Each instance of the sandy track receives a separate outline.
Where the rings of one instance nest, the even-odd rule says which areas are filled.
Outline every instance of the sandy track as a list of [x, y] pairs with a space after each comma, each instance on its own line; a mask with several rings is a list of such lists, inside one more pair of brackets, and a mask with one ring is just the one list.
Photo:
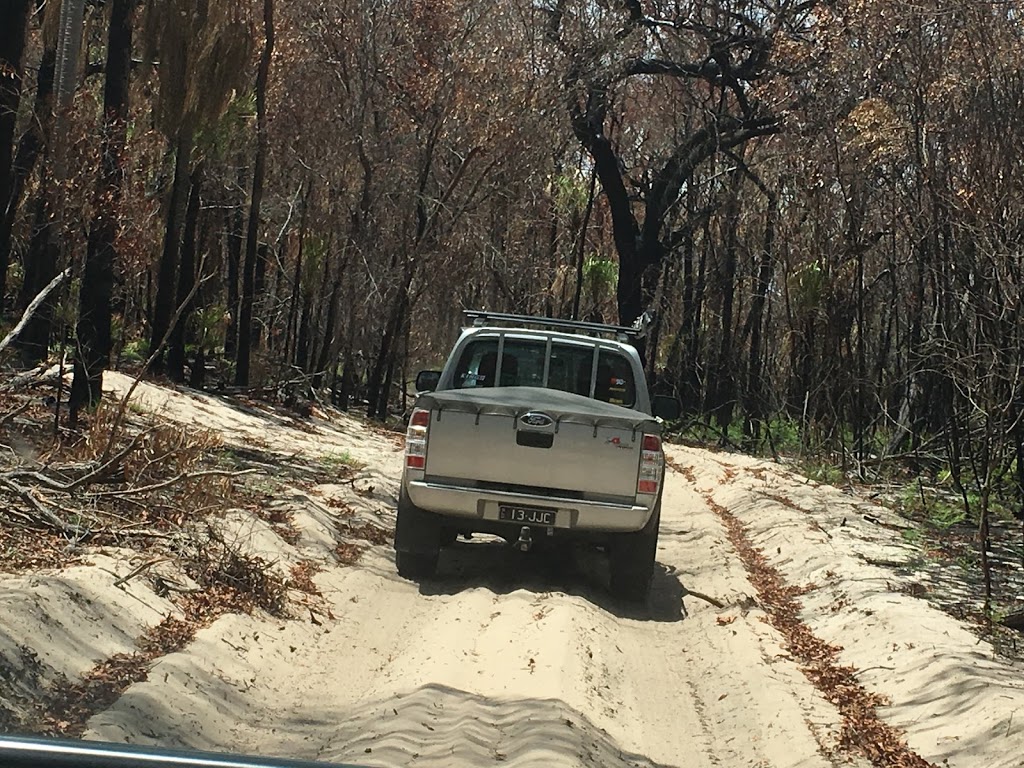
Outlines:
[[[392, 526], [401, 455], [395, 442], [345, 418], [294, 427], [286, 418], [268, 422], [257, 413], [224, 406], [217, 398], [171, 393], [145, 385], [140, 396], [171, 419], [220, 428], [229, 442], [266, 445], [293, 461], [345, 452], [367, 463], [357, 492], [350, 486], [321, 486], [287, 501], [306, 510], [295, 517], [303, 537], [291, 547], [251, 517], [236, 526], [260, 554], [285, 566], [307, 557], [328, 565], [315, 577], [326, 602], [314, 620], [228, 615], [202, 631], [184, 651], [157, 659], [148, 677], [90, 720], [87, 738], [341, 761], [368, 766], [743, 766], [766, 768], [866, 765], [834, 751], [840, 715], [806, 679], [768, 623], [733, 547], [708, 501], [729, 509], [790, 584], [814, 586], [802, 599], [805, 621], [820, 638], [845, 647], [841, 661], [857, 668], [859, 681], [893, 700], [880, 714], [906, 732], [911, 746], [929, 760], [960, 768], [1015, 768], [1024, 752], [1024, 696], [1019, 669], [993, 657], [960, 623], [891, 587], [900, 577], [869, 562], [908, 557], [897, 531], [863, 522], [864, 504], [832, 488], [819, 487], [764, 461], [673, 447], [675, 470], [667, 475], [657, 569], [651, 603], [642, 611], [626, 610], [606, 597], [607, 566], [597, 553], [520, 554], [482, 542], [466, 542], [444, 552], [439, 577], [420, 585], [398, 578], [389, 546], [371, 547], [352, 568], [332, 564], [334, 516], [342, 514], [330, 497], [344, 501], [360, 521]], [[38, 650], [40, 680], [80, 675], [111, 652], [130, 649], [133, 638], [169, 610], [140, 578], [115, 591], [109, 584], [130, 555], [115, 552], [93, 558], [96, 567], [23, 577], [0, 577], [0, 661], [12, 665], [25, 647]], [[687, 593], [687, 588], [713, 596], [730, 606], [721, 610]], [[67, 640], [80, 630], [90, 632], [90, 643], [76, 646]], [[870, 506], [872, 520], [885, 512]]]
[[682, 478], [670, 476], [663, 508], [663, 535], [651, 608], [631, 614], [606, 598], [602, 558], [579, 551], [572, 558], [525, 556], [484, 543], [464, 543], [444, 555], [440, 578], [419, 586], [396, 577], [390, 551], [375, 547], [357, 567], [331, 569], [317, 578], [336, 619], [319, 626], [303, 622], [272, 623], [253, 617], [227, 617], [203, 632], [186, 651], [160, 659], [146, 683], [134, 686], [109, 710], [91, 719], [89, 737], [335, 760], [369, 765], [478, 765], [485, 764], [591, 766], [828, 766], [818, 744], [829, 742], [836, 715], [784, 659], [776, 640], [755, 609], [720, 610], [684, 594], [681, 583], [741, 605], [752, 592], [715, 518]]

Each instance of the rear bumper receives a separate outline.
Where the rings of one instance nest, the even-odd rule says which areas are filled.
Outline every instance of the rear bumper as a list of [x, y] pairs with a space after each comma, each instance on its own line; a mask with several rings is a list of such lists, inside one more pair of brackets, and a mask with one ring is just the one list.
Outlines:
[[499, 520], [499, 505], [506, 504], [557, 509], [555, 529], [564, 531], [597, 532], [628, 532], [641, 530], [649, 519], [655, 502], [652, 496], [651, 507], [636, 504], [628, 505], [531, 495], [519, 493], [468, 488], [424, 480], [407, 479], [405, 481], [409, 498], [419, 508], [447, 517], [486, 522], [488, 528], [502, 524], [521, 527], [517, 524]]

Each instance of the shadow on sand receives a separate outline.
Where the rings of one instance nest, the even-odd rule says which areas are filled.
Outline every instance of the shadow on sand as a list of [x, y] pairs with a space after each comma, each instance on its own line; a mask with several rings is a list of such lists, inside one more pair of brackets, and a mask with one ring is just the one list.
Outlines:
[[607, 556], [595, 547], [581, 544], [572, 545], [564, 543], [554, 546], [540, 546], [528, 553], [523, 553], [496, 539], [474, 537], [471, 541], [460, 541], [442, 550], [437, 575], [420, 582], [420, 593], [427, 595], [456, 594], [468, 589], [483, 587], [501, 595], [520, 589], [539, 593], [557, 591], [581, 597], [617, 617], [643, 621], [674, 622], [685, 618], [683, 599], [686, 591], [672, 570], [656, 562], [650, 595], [645, 605], [634, 605], [617, 600], [609, 594]]

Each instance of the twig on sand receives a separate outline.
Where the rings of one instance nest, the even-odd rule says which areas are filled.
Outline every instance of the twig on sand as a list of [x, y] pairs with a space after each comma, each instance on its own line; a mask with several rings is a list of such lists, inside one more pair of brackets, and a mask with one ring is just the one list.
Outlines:
[[688, 595], [698, 598], [720, 609], [725, 609], [727, 606], [717, 599], [700, 592], [684, 587], [684, 597]]
[[148, 559], [138, 566], [134, 568], [125, 575], [117, 578], [112, 584], [116, 587], [120, 587], [133, 578], [139, 575], [153, 566], [160, 563], [169, 561], [170, 558], [162, 557]]

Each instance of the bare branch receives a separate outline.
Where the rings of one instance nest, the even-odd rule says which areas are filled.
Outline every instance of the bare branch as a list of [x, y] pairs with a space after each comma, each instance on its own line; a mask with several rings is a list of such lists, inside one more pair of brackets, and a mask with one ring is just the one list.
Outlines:
[[28, 410], [31, 406], [31, 401], [26, 401], [19, 406], [0, 417], [0, 427], [4, 426], [19, 415]]
[[89, 533], [86, 529], [67, 523], [32, 493], [30, 489], [23, 487], [7, 476], [0, 476], [0, 486], [4, 487], [28, 503], [36, 512], [39, 517], [32, 520], [41, 524], [45, 527], [50, 528], [64, 534], [79, 536]]
[[182, 473], [168, 480], [146, 486], [134, 488], [95, 492], [88, 495], [93, 498], [104, 497], [123, 497], [142, 494], [164, 489], [185, 481], [217, 476], [224, 477], [236, 477], [259, 472], [255, 469], [237, 471], [225, 470], [209, 470], [192, 473]]
[[70, 267], [62, 271], [49, 282], [29, 304], [26, 308], [19, 322], [11, 331], [0, 343], [0, 352], [7, 348], [22, 331], [32, 317], [49, 295], [70, 273]]
[[616, 77], [616, 81], [637, 75], [663, 75], [675, 77], [686, 77], [703, 79], [712, 82], [718, 82], [721, 78], [722, 74], [720, 66], [714, 60], [707, 60], [698, 64], [682, 63], [656, 58], [636, 58], [625, 61], [620, 76]]

